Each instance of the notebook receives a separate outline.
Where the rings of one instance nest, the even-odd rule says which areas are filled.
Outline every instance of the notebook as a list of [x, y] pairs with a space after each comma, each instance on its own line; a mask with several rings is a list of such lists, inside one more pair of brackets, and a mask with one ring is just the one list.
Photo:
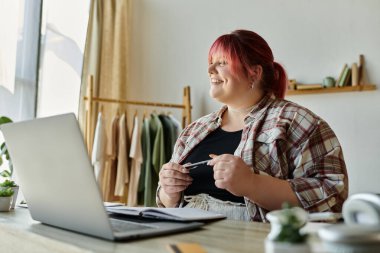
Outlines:
[[138, 216], [146, 218], [163, 220], [186, 221], [205, 221], [221, 219], [226, 218], [226, 216], [222, 214], [217, 213], [196, 208], [165, 208], [143, 207], [137, 207], [115, 206], [110, 206], [106, 208], [108, 212], [129, 216]]
[[66, 114], [16, 123], [4, 124], [0, 126], [14, 166], [15, 172], [19, 179], [19, 184], [27, 203], [32, 218], [45, 224], [109, 240], [124, 240], [154, 236], [191, 230], [201, 227], [203, 223], [195, 222], [154, 221], [147, 219], [133, 218], [110, 217], [105, 209], [101, 195], [79, 126], [74, 113]]

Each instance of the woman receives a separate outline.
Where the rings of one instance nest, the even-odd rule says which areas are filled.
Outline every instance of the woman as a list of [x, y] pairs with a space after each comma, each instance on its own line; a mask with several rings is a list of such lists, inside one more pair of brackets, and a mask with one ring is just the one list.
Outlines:
[[[286, 90], [287, 80], [285, 70], [274, 59], [271, 49], [263, 38], [251, 31], [237, 30], [229, 34], [220, 36], [211, 46], [208, 57], [209, 63], [208, 71], [210, 79], [210, 96], [225, 105], [218, 111], [205, 116], [190, 124], [181, 134], [176, 143], [171, 161], [163, 166], [160, 172], [157, 193], [157, 204], [161, 207], [176, 207], [186, 205], [224, 213], [231, 219], [266, 221], [265, 215], [268, 211], [279, 209], [284, 202], [301, 207], [310, 212], [332, 211], [340, 212], [348, 193], [348, 179], [341, 147], [334, 133], [326, 122], [307, 109], [283, 99]], [[208, 163], [190, 170], [182, 165], [201, 161], [211, 159]]]

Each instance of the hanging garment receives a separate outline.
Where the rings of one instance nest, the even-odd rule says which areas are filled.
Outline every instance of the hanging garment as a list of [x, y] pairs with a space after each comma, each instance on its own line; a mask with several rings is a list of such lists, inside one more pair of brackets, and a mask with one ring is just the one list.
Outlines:
[[139, 120], [137, 116], [135, 116], [133, 125], [131, 141], [129, 157], [131, 158], [131, 170], [129, 184], [128, 196], [127, 205], [130, 206], [137, 206], [138, 185], [141, 171], [141, 165], [143, 161], [143, 157], [141, 145], [141, 133], [140, 129]]
[[148, 206], [156, 206], [155, 195], [158, 184], [159, 172], [166, 159], [165, 156], [165, 149], [164, 142], [163, 127], [161, 122], [157, 114], [152, 114], [149, 126], [151, 140], [152, 146], [152, 163], [151, 170], [146, 170], [145, 181], [145, 192], [144, 203]]
[[128, 133], [125, 114], [122, 114], [122, 115], [119, 120], [118, 150], [117, 157], [118, 160], [116, 172], [116, 178], [114, 195], [117, 196], [124, 196], [126, 188], [126, 185], [129, 181], [128, 157], [128, 150], [127, 146], [128, 140]]
[[95, 130], [93, 146], [92, 151], [92, 156], [91, 161], [94, 168], [95, 177], [99, 184], [100, 185], [102, 185], [103, 175], [103, 171], [105, 163], [106, 155], [106, 142], [107, 144], [106, 135], [102, 114], [103, 113], [99, 112], [96, 126]]
[[141, 134], [141, 144], [143, 160], [141, 167], [140, 178], [139, 176], [138, 197], [138, 204], [141, 205], [146, 205], [145, 200], [145, 190], [146, 192], [145, 184], [145, 180], [147, 172], [152, 170], [151, 155], [151, 148], [150, 129], [149, 127], [150, 123], [150, 119], [148, 118], [144, 118], [143, 121], [142, 129]]
[[176, 134], [175, 132], [176, 138], [177, 139], [179, 135], [182, 131], [183, 130], [182, 127], [181, 123], [171, 114], [170, 113], [169, 117], [172, 121], [174, 123], [176, 130]]
[[105, 173], [103, 185], [104, 199], [106, 201], [113, 201], [117, 200], [114, 195], [115, 186], [116, 178], [117, 163], [118, 147], [119, 125], [119, 116], [117, 115], [113, 118], [111, 128], [111, 135], [110, 142], [108, 146], [109, 159], [108, 159]]
[[158, 116], [160, 121], [161, 121], [163, 128], [164, 139], [165, 153], [165, 163], [167, 163], [170, 159], [173, 152], [174, 145], [177, 137], [176, 134], [176, 127], [173, 122], [170, 118], [169, 116], [162, 114]]

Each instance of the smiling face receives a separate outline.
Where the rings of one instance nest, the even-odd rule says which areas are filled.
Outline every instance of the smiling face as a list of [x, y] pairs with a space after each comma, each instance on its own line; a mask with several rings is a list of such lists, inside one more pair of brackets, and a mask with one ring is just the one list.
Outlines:
[[242, 107], [249, 96], [252, 96], [252, 91], [251, 86], [253, 81], [245, 74], [240, 66], [236, 66], [236, 70], [223, 54], [216, 52], [210, 57], [208, 71], [211, 85], [209, 93], [211, 97], [217, 100], [222, 103], [236, 107]]

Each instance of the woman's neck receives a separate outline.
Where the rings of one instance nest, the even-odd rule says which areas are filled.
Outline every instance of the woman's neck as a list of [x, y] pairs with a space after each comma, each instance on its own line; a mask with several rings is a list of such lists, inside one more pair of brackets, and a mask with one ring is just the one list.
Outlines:
[[245, 115], [249, 113], [256, 105], [256, 103], [252, 105], [251, 106], [238, 108], [230, 106], [227, 105], [228, 109], [229, 112], [233, 114], [237, 114], [238, 116], [238, 114]]
[[222, 118], [222, 129], [228, 131], [237, 131], [243, 129], [244, 125], [244, 120], [247, 115], [248, 114], [252, 111], [255, 106], [260, 102], [264, 95], [260, 95], [262, 96], [256, 96], [249, 101], [243, 104], [244, 103], [237, 105], [231, 104], [227, 104], [228, 109], [226, 111], [223, 115]]
[[221, 128], [226, 131], [233, 132], [231, 131], [236, 131], [240, 130], [244, 128], [244, 121], [245, 115], [238, 113], [230, 113], [232, 112], [228, 110], [223, 114], [222, 119], [222, 123]]

